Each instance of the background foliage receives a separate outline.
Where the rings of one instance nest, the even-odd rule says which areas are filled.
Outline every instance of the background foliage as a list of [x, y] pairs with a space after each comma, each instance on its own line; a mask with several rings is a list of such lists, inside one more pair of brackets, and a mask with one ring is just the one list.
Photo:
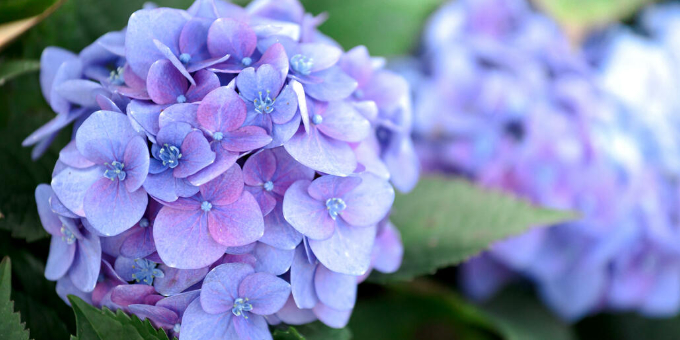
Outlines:
[[[518, 233], [530, 226], [556, 222], [569, 218], [571, 214], [540, 209], [505, 195], [480, 190], [465, 182], [434, 178], [424, 180], [411, 195], [397, 197], [392, 221], [402, 232], [406, 249], [404, 267], [394, 275], [372, 275], [370, 282], [360, 286], [358, 303], [347, 330], [332, 330], [319, 323], [298, 327], [279, 327], [272, 332], [277, 340], [416, 339], [593, 339], [680, 339], [680, 320], [651, 320], [632, 315], [599, 315], [570, 326], [555, 318], [535, 298], [530, 286], [513, 287], [486, 305], [472, 305], [455, 291], [456, 269], [438, 269], [454, 265], [486, 248], [492, 241]], [[71, 131], [63, 131], [45, 156], [35, 162], [30, 159], [30, 150], [19, 147], [23, 138], [54, 116], [41, 95], [36, 72], [41, 51], [52, 44], [78, 52], [105, 32], [122, 28], [130, 14], [143, 5], [143, 0], [108, 1], [96, 0], [68, 0], [50, 16], [9, 45], [0, 48], [0, 256], [10, 256], [0, 264], [0, 339], [28, 339], [23, 323], [33, 339], [99, 339], [109, 338], [140, 339], [167, 339], [164, 333], [155, 331], [148, 322], [110, 311], [99, 311], [74, 297], [72, 309], [56, 296], [54, 283], [43, 279], [44, 265], [50, 242], [39, 221], [33, 196], [36, 185], [48, 181], [59, 150], [69, 139]], [[427, 17], [443, 0], [301, 0], [314, 15], [326, 10], [330, 18], [320, 29], [348, 48], [360, 44], [368, 46], [373, 54], [391, 56], [408, 53], [416, 48], [421, 29]], [[537, 0], [538, 5], [554, 15], [569, 29], [581, 32], [597, 25], [629, 16], [644, 0]], [[3, 23], [39, 14], [54, 4], [55, 0], [3, 0], [0, 4], [0, 35]], [[158, 0], [160, 6], [187, 8], [192, 0]], [[435, 274], [407, 282], [400, 281], [426, 274]]]

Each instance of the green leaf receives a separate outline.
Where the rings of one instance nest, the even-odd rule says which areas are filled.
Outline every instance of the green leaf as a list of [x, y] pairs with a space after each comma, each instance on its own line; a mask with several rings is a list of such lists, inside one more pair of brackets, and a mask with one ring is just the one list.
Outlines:
[[40, 62], [36, 60], [11, 60], [11, 61], [0, 62], [0, 86], [4, 85], [7, 81], [24, 74], [37, 71], [40, 69]]
[[21, 318], [19, 314], [14, 312], [14, 302], [10, 300], [11, 290], [11, 262], [9, 257], [4, 257], [0, 264], [0, 339], [7, 340], [25, 340], [29, 339], [29, 332], [25, 328], [25, 324], [21, 323]]
[[497, 296], [490, 302], [481, 306], [482, 310], [488, 314], [489, 320], [495, 324], [499, 332], [504, 335], [504, 339], [511, 340], [542, 340], [546, 339], [555, 340], [571, 340], [576, 338], [573, 332], [567, 324], [560, 320], [530, 293], [516, 289], [507, 289]]
[[308, 324], [294, 327], [290, 325], [286, 330], [279, 329], [275, 329], [272, 333], [274, 340], [348, 340], [352, 338], [352, 334], [348, 328], [336, 329], [331, 328], [318, 321]]
[[439, 177], [422, 178], [416, 188], [408, 195], [397, 194], [390, 219], [401, 232], [405, 250], [403, 264], [397, 273], [388, 275], [376, 273], [372, 276], [372, 280], [382, 281], [410, 279], [417, 276], [434, 273], [438, 269], [457, 264], [488, 248], [491, 243], [523, 232], [533, 226], [541, 226], [559, 223], [576, 217], [575, 213], [539, 208], [507, 194], [479, 188], [464, 180]]
[[40, 14], [55, 2], [57, 0], [4, 0], [0, 5], [0, 23], [8, 22]]
[[391, 56], [404, 54], [416, 47], [415, 42], [419, 41], [419, 37], [423, 25], [431, 12], [444, 1], [440, 0], [369, 0], [301, 0], [307, 11], [315, 14], [327, 12], [329, 16], [328, 20], [320, 27], [321, 31], [336, 40], [346, 49], [359, 45], [366, 45], [373, 55]]
[[649, 339], [658, 340], [675, 340], [680, 339], [680, 316], [664, 318], [652, 318], [630, 313], [623, 314], [600, 314], [585, 319], [579, 322], [576, 326], [579, 339], [586, 340], [597, 340], [606, 339], [629, 340]]
[[71, 302], [76, 318], [77, 330], [77, 334], [75, 338], [79, 340], [108, 339], [143, 340], [168, 340], [166, 333], [161, 329], [157, 330], [152, 326], [148, 320], [142, 321], [135, 315], [127, 315], [123, 311], [119, 310], [115, 313], [106, 308], [101, 310], [92, 306], [76, 296], [70, 295], [68, 300]]

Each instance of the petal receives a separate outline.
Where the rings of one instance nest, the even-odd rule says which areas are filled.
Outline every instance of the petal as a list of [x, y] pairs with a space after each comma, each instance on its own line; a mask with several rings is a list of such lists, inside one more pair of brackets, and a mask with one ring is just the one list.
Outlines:
[[[199, 124], [197, 119], [197, 115], [198, 105], [194, 103], [185, 103], [181, 104], [177, 104], [170, 106], [163, 110], [157, 118], [158, 127], [163, 128], [168, 125], [175, 122], [180, 122], [187, 123], [194, 128], [198, 128]], [[156, 128], [156, 133], [158, 130]]]
[[292, 294], [286, 303], [277, 313], [276, 316], [283, 322], [290, 325], [301, 325], [309, 323], [315, 321], [316, 317], [313, 313], [311, 309], [301, 309], [296, 306]]
[[182, 143], [180, 149], [182, 153], [182, 157], [177, 167], [173, 171], [173, 176], [180, 178], [185, 178], [194, 174], [214, 162], [216, 155], [210, 148], [210, 145], [204, 136], [202, 132], [198, 130], [194, 130], [188, 134]]
[[140, 227], [124, 239], [119, 249], [121, 255], [133, 259], [146, 257], [156, 251], [155, 245], [153, 239], [153, 235], [150, 227], [142, 228]]
[[76, 251], [76, 244], [67, 244], [60, 235], [56, 235], [51, 238], [50, 245], [50, 249], [45, 269], [45, 276], [48, 280], [55, 281], [64, 276], [71, 267]]
[[156, 137], [158, 149], [152, 150], [153, 153], [157, 158], [158, 156], [157, 152], [161, 149], [159, 148], [166, 145], [180, 147], [182, 143], [188, 134], [194, 130], [188, 123], [180, 122], [175, 122], [165, 126], [161, 129]]
[[127, 307], [130, 313], [134, 314], [142, 320], [149, 319], [155, 327], [163, 327], [168, 328], [173, 326], [180, 321], [179, 316], [174, 312], [168, 309], [161, 307], [139, 304], [132, 304]]
[[111, 293], [111, 301], [123, 307], [126, 307], [132, 304], [139, 304], [143, 302], [145, 298], [156, 293], [153, 287], [145, 284], [131, 284], [129, 285], [120, 285], [114, 288]]
[[181, 319], [189, 304], [198, 298], [200, 294], [200, 290], [194, 290], [188, 292], [177, 294], [163, 299], [157, 302], [155, 306], [163, 307], [171, 310], [177, 313]]
[[367, 48], [364, 46], [356, 46], [343, 55], [339, 65], [346, 73], [357, 81], [360, 87], [369, 81], [373, 73], [371, 58]]
[[271, 179], [276, 169], [276, 159], [273, 153], [268, 150], [264, 150], [253, 155], [246, 161], [243, 167], [243, 175], [245, 184], [253, 186], [260, 185]]
[[247, 319], [243, 317], [234, 317], [232, 320], [239, 339], [266, 340], [271, 340], [272, 336], [269, 330], [268, 324], [263, 316], [251, 314]]
[[52, 188], [59, 199], [69, 210], [80, 216], [85, 216], [85, 212], [83, 206], [86, 194], [88, 190], [94, 183], [103, 178], [104, 171], [101, 167], [95, 166], [90, 168], [82, 169], [66, 168], [53, 178], [51, 184]]
[[359, 142], [366, 138], [372, 132], [370, 122], [355, 110], [351, 104], [345, 101], [334, 101], [329, 103], [328, 107], [322, 116], [324, 121], [318, 125], [318, 129], [327, 136], [338, 140], [350, 142]]
[[275, 313], [282, 308], [289, 296], [291, 291], [290, 284], [284, 280], [279, 278], [274, 275], [267, 273], [258, 272], [246, 276], [241, 282], [238, 289], [239, 296], [247, 297], [253, 308], [252, 313], [260, 315], [270, 315]]
[[316, 292], [319, 299], [323, 304], [336, 310], [351, 310], [355, 305], [357, 294], [357, 276], [342, 274], [334, 272], [323, 266], [319, 266], [316, 271], [314, 279]]
[[414, 188], [418, 181], [420, 173], [420, 165], [418, 157], [411, 138], [409, 135], [402, 135], [404, 136], [394, 137], [387, 149], [383, 153], [383, 157], [385, 164], [390, 171], [391, 175], [391, 180], [394, 186], [402, 192], [406, 193]]
[[257, 262], [255, 263], [254, 267], [257, 272], [264, 272], [276, 275], [281, 275], [288, 271], [292, 263], [294, 255], [294, 249], [285, 250], [276, 248], [260, 242], [257, 242], [253, 255], [257, 258]]
[[125, 165], [124, 169], [126, 173], [125, 181], [124, 181], [126, 189], [130, 192], [135, 191], [141, 187], [144, 182], [149, 171], [149, 153], [146, 141], [141, 136], [135, 136], [128, 144], [125, 150], [123, 161]]
[[220, 80], [215, 73], [205, 70], [200, 70], [194, 74], [194, 78], [196, 82], [196, 85], [191, 85], [186, 93], [186, 98], [188, 102], [196, 102], [201, 100], [210, 92], [220, 87]]
[[224, 313], [216, 314], [206, 313], [201, 307], [200, 301], [196, 298], [189, 306], [186, 310], [182, 318], [180, 334], [183, 340], [204, 339], [239, 339], [232, 321], [233, 315], [230, 310]]
[[284, 48], [282, 44], [276, 43], [267, 48], [259, 60], [252, 67], [258, 67], [265, 64], [272, 65], [274, 69], [278, 70], [281, 76], [281, 79], [285, 79], [288, 73], [289, 69], [289, 64], [288, 57]]
[[[49, 199], [49, 205], [51, 210], [58, 215], [65, 217], [72, 218], [74, 219], [80, 217], [66, 208], [61, 202], [56, 195], [53, 192]], [[52, 229], [56, 232], [58, 230], [54, 229]]]
[[200, 191], [203, 198], [214, 206], [221, 206], [230, 204], [239, 199], [242, 195], [244, 185], [243, 180], [242, 171], [238, 165], [234, 165], [221, 175], [218, 177], [200, 187]]
[[286, 86], [277, 97], [274, 106], [274, 110], [271, 114], [272, 121], [276, 124], [283, 124], [291, 120], [295, 114], [297, 110], [298, 106], [297, 97], [294, 91], [288, 86]]
[[311, 72], [315, 72], [327, 69], [336, 64], [342, 54], [342, 50], [339, 48], [328, 44], [318, 43], [303, 43], [299, 46], [301, 54], [309, 58], [313, 59], [313, 63]]
[[256, 48], [257, 38], [254, 31], [246, 24], [236, 20], [227, 18], [220, 18], [213, 22], [209, 29], [207, 38], [208, 50], [213, 57], [220, 57], [229, 54], [231, 57], [239, 62], [245, 57], [250, 57]]
[[265, 147], [270, 148], [280, 147], [293, 137], [298, 130], [300, 126], [301, 116], [296, 113], [291, 120], [283, 124], [273, 124], [271, 131], [272, 142]]
[[394, 273], [400, 266], [402, 261], [404, 249], [399, 231], [395, 228], [391, 222], [387, 221], [378, 235], [377, 235], [374, 247], [374, 252], [373, 267], [377, 270], [383, 273]]
[[115, 261], [114, 266], [116, 272], [123, 280], [128, 281], [134, 281], [133, 275], [136, 271], [134, 270], [136, 265], [134, 258], [130, 258], [122, 256], [118, 256]]
[[314, 178], [315, 174], [314, 170], [304, 166], [291, 157], [285, 149], [281, 147], [270, 150], [276, 156], [276, 171], [272, 178], [275, 184], [273, 192], [283, 196], [292, 183], [302, 179], [311, 180]]
[[62, 223], [58, 215], [53, 212], [50, 205], [50, 198], [54, 193], [51, 187], [46, 184], [39, 184], [35, 191], [35, 197], [40, 220], [44, 229], [52, 235], [61, 236], [60, 230], [62, 226]]
[[388, 182], [370, 173], [364, 173], [360, 175], [362, 182], [350, 192], [344, 195], [344, 199], [347, 207], [341, 214], [342, 219], [351, 225], [356, 226], [367, 226], [376, 224], [386, 216], [393, 204], [395, 195], [394, 190]]
[[63, 82], [55, 87], [55, 91], [63, 98], [74, 104], [81, 105], [79, 106], [94, 108], [98, 107], [96, 100], [97, 95], [105, 95], [109, 93], [99, 83], [92, 81], [80, 79], [72, 79]]
[[77, 56], [73, 53], [67, 50], [58, 47], [50, 46], [43, 50], [40, 62], [41, 66], [40, 79], [40, 84], [43, 95], [43, 97], [49, 99], [52, 85], [58, 70], [63, 63], [70, 60], [76, 60]]
[[347, 324], [351, 315], [352, 310], [342, 311], [338, 311], [326, 306], [322, 303], [318, 303], [313, 309], [314, 314], [316, 315], [319, 320], [328, 326], [334, 328], [344, 328]]
[[340, 273], [351, 275], [363, 275], [368, 269], [370, 265], [371, 252], [375, 237], [375, 226], [363, 228], [353, 227], [349, 226], [338, 219], [336, 224], [335, 233], [328, 239], [320, 241], [318, 240], [309, 240], [310, 246], [319, 261], [331, 270]]
[[229, 151], [240, 152], [248, 152], [263, 147], [270, 143], [272, 139], [263, 128], [255, 126], [245, 126], [224, 134], [224, 138], [221, 143], [224, 148]]
[[348, 192], [351, 192], [357, 188], [363, 181], [361, 177], [355, 176], [346, 177], [328, 176], [329, 175], [316, 178], [308, 188], [308, 192], [310, 196], [319, 201], [326, 202], [326, 200], [333, 198], [344, 198]]
[[264, 217], [264, 234], [260, 240], [258, 241], [280, 249], [294, 249], [302, 240], [302, 235], [296, 230], [285, 220], [282, 209], [282, 204], [277, 204], [272, 211]]
[[134, 120], [143, 130], [147, 135], [156, 136], [160, 130], [159, 125], [159, 117], [165, 106], [155, 104], [151, 102], [135, 100], [132, 100], [127, 107], [127, 113], [130, 120]]
[[228, 263], [217, 266], [206, 275], [201, 291], [200, 299], [203, 310], [209, 313], [214, 314], [227, 312], [231, 314], [231, 310], [235, 299], [239, 297], [239, 286], [246, 277], [254, 273], [254, 269], [250, 265], [239, 263]]
[[296, 251], [293, 262], [291, 266], [290, 278], [291, 282], [292, 292], [297, 307], [302, 308], [313, 308], [318, 302], [314, 281], [315, 273], [318, 266], [316, 263], [310, 263], [307, 256], [303, 245], [299, 245]]
[[165, 265], [160, 265], [158, 268], [164, 273], [164, 277], [158, 277], [154, 279], [154, 286], [157, 292], [165, 296], [170, 296], [178, 294], [188, 289], [197, 283], [203, 280], [209, 269], [206, 267], [198, 269], [178, 269], [169, 267]]
[[68, 166], [81, 169], [89, 167], [95, 164], [86, 158], [77, 150], [75, 140], [71, 140], [59, 153], [59, 160]]
[[71, 306], [68, 296], [73, 295], [77, 296], [82, 299], [89, 304], [93, 304], [92, 297], [92, 293], [84, 292], [75, 287], [68, 276], [65, 276], [57, 281], [56, 288], [57, 295], [68, 305]]
[[84, 121], [77, 131], [75, 139], [78, 151], [89, 160], [99, 164], [109, 163], [113, 161], [122, 161], [125, 148], [130, 140], [137, 134], [125, 115], [117, 112], [109, 111], [97, 111]]
[[102, 234], [107, 236], [111, 236], [119, 234], [133, 226], [143, 217], [148, 201], [148, 197], [145, 190], [139, 189], [133, 192], [128, 192], [125, 187], [124, 181], [112, 180], [102, 177], [89, 188], [85, 195], [83, 204], [86, 217], [95, 229]]
[[329, 138], [320, 133], [316, 128], [312, 127], [307, 133], [301, 128], [284, 146], [290, 155], [300, 163], [320, 172], [338, 176], [346, 176], [352, 173], [356, 167], [357, 163], [356, 158], [350, 146], [346, 143]]
[[263, 216], [267, 216], [274, 208], [277, 204], [277, 199], [271, 194], [265, 191], [261, 185], [259, 186], [246, 186], [245, 189], [253, 195], [259, 206], [262, 212]]
[[149, 70], [147, 80], [147, 90], [151, 99], [158, 104], [170, 104], [179, 103], [178, 98], [185, 95], [189, 86], [186, 78], [175, 67], [170, 61], [163, 59], [153, 63]]
[[179, 49], [182, 54], [186, 53], [191, 56], [191, 61], [198, 60], [204, 60], [210, 57], [207, 50], [207, 40], [208, 30], [212, 22], [213, 21], [203, 18], [193, 18], [184, 25], [179, 38]]
[[159, 255], [165, 264], [171, 267], [182, 269], [198, 269], [208, 266], [218, 260], [224, 253], [227, 247], [215, 242], [209, 233], [207, 225], [207, 216], [201, 210], [193, 211], [178, 210], [167, 207], [163, 207], [156, 218], [153, 232], [154, 240]]
[[86, 292], [93, 291], [97, 282], [99, 275], [101, 263], [101, 246], [99, 237], [82, 229], [83, 237], [77, 241], [76, 253], [69, 273], [72, 283], [79, 289]]
[[199, 124], [202, 128], [212, 132], [222, 132], [235, 130], [241, 126], [245, 120], [246, 114], [246, 108], [245, 104], [234, 90], [227, 87], [221, 87], [207, 94], [199, 106], [197, 116]]
[[228, 205], [219, 205], [213, 204], [213, 209], [208, 215], [208, 227], [213, 238], [219, 243], [228, 246], [242, 246], [253, 242], [259, 239], [264, 233], [264, 224], [262, 214], [256, 201], [250, 193], [244, 191], [238, 200]]
[[307, 190], [311, 183], [306, 180], [301, 180], [292, 184], [286, 192], [283, 202], [283, 214], [286, 220], [298, 231], [304, 235], [314, 239], [326, 239], [333, 235], [336, 223], [330, 216], [324, 202], [319, 201], [313, 198], [309, 195]]
[[264, 64], [257, 69], [257, 71], [251, 67], [245, 69], [236, 77], [236, 84], [239, 90], [239, 93], [245, 98], [251, 101], [260, 98], [259, 93], [266, 97], [268, 95], [273, 99], [277, 97], [283, 84], [283, 79], [282, 79], [279, 71], [275, 69], [272, 65]]
[[216, 154], [216, 158], [212, 164], [206, 167], [195, 174], [188, 177], [187, 179], [192, 185], [201, 186], [210, 181], [218, 177], [234, 165], [239, 156], [238, 153], [231, 152], [224, 150], [219, 143], [212, 143], [211, 148]]
[[[177, 200], [179, 196], [177, 192], [178, 186], [185, 182], [181, 179], [177, 179], [172, 175], [172, 171], [167, 170], [156, 174], [149, 174], [146, 179], [143, 185], [148, 194], [157, 199], [166, 202], [173, 202]], [[198, 192], [198, 187], [196, 187], [196, 192]]]
[[305, 85], [305, 93], [317, 100], [326, 101], [338, 100], [346, 98], [353, 93], [357, 86], [357, 82], [342, 71], [339, 67], [335, 66], [325, 70], [314, 73], [314, 76], [324, 79], [322, 83], [309, 83]]

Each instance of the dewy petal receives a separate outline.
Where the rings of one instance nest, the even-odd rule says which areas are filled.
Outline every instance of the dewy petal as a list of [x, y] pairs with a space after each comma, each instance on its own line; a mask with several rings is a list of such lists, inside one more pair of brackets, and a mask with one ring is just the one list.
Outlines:
[[287, 300], [291, 290], [290, 284], [274, 275], [267, 273], [258, 272], [249, 275], [244, 278], [239, 285], [238, 292], [240, 297], [247, 297], [253, 308], [251, 313], [262, 315], [270, 315], [275, 313], [282, 308]]
[[188, 306], [182, 318], [180, 334], [183, 340], [206, 339], [239, 339], [232, 321], [233, 315], [230, 310], [224, 313], [214, 314], [207, 313], [202, 309], [200, 300], [196, 299]]
[[125, 40], [125, 48], [127, 60], [133, 71], [143, 79], [146, 79], [151, 65], [157, 60], [166, 58], [157, 48], [153, 41], [155, 39], [168, 46], [175, 55], [179, 55], [179, 40], [182, 29], [190, 17], [185, 11], [166, 8], [158, 8], [160, 9], [140, 10], [132, 14], [128, 22]]
[[327, 69], [336, 64], [342, 54], [342, 50], [339, 48], [328, 44], [320, 43], [303, 43], [299, 46], [301, 54], [309, 58], [313, 59], [313, 64], [310, 72], [315, 72]]
[[290, 250], [295, 248], [302, 240], [302, 235], [289, 224], [284, 218], [282, 208], [282, 204], [278, 203], [271, 212], [264, 217], [264, 234], [259, 242], [264, 243], [277, 248]]
[[153, 232], [154, 240], [159, 255], [165, 264], [172, 267], [182, 269], [198, 269], [208, 266], [218, 260], [224, 253], [227, 247], [215, 242], [208, 230], [207, 215], [199, 208], [192, 210], [178, 210], [165, 206], [159, 213], [156, 219]]
[[239, 286], [246, 277], [254, 273], [254, 269], [249, 265], [241, 263], [228, 263], [217, 266], [206, 275], [201, 291], [200, 299], [202, 307], [207, 313], [215, 314], [227, 312], [230, 314], [233, 307], [234, 300], [239, 297]]
[[296, 250], [293, 262], [291, 266], [290, 277], [292, 289], [292, 294], [296, 304], [300, 308], [312, 308], [317, 304], [318, 300], [315, 289], [314, 280], [315, 275], [318, 265], [309, 261], [303, 245], [299, 245]]
[[347, 204], [347, 208], [340, 214], [341, 218], [349, 224], [355, 226], [368, 226], [376, 224], [386, 216], [392, 206], [394, 200], [395, 194], [394, 190], [388, 182], [370, 173], [364, 173], [359, 176], [363, 179], [358, 186], [344, 196], [345, 203]]
[[239, 62], [246, 57], [250, 57], [255, 50], [257, 42], [257, 38], [254, 31], [246, 24], [242, 22], [227, 18], [220, 18], [213, 22], [209, 29], [207, 39], [208, 49], [212, 57], [220, 57], [227, 54], [231, 55], [231, 59]]
[[225, 133], [221, 144], [226, 150], [236, 152], [245, 152], [254, 150], [263, 147], [270, 143], [272, 139], [263, 128], [256, 126], [245, 126], [235, 130]]
[[356, 157], [350, 146], [346, 143], [329, 138], [320, 133], [315, 127], [311, 127], [307, 134], [302, 127], [297, 132], [289, 141], [284, 144], [286, 151], [297, 161], [317, 171], [338, 176], [347, 176], [353, 172], [357, 165]]
[[156, 277], [154, 280], [154, 286], [157, 292], [165, 296], [170, 296], [178, 294], [186, 290], [202, 280], [208, 272], [209, 268], [207, 267], [196, 269], [178, 269], [169, 267], [165, 265], [160, 265], [158, 268], [164, 273], [164, 277]]
[[198, 121], [201, 127], [212, 132], [222, 132], [235, 130], [241, 126], [245, 120], [246, 114], [246, 108], [245, 104], [235, 91], [227, 87], [221, 87], [207, 94], [199, 106], [197, 115]]
[[76, 252], [69, 275], [74, 285], [82, 291], [89, 292], [93, 291], [97, 282], [99, 275], [101, 263], [101, 246], [99, 237], [85, 230], [82, 230], [83, 238], [78, 239]]
[[293, 260], [294, 254], [295, 253], [293, 249], [285, 250], [276, 248], [260, 242], [257, 242], [253, 254], [258, 259], [254, 266], [254, 267], [257, 272], [265, 272], [274, 275], [282, 275], [287, 272], [291, 265]]
[[239, 339], [248, 339], [271, 340], [272, 336], [265, 318], [259, 315], [252, 314], [247, 318], [239, 317], [231, 318]]
[[77, 149], [89, 160], [99, 164], [109, 163], [113, 161], [122, 161], [125, 148], [130, 140], [137, 134], [124, 114], [111, 111], [96, 111], [85, 120], [78, 130], [75, 137]]
[[147, 90], [151, 99], [158, 104], [172, 104], [178, 102], [178, 97], [186, 94], [189, 85], [187, 80], [173, 64], [167, 60], [163, 59], [157, 61], [152, 64], [149, 70], [147, 80]]
[[352, 313], [352, 310], [340, 311], [335, 310], [327, 306], [322, 303], [318, 303], [313, 309], [314, 314], [316, 315], [319, 320], [328, 326], [334, 328], [344, 328], [347, 324]]
[[185, 178], [199, 171], [214, 162], [216, 155], [210, 148], [210, 145], [204, 136], [202, 132], [198, 130], [194, 130], [187, 135], [181, 145], [180, 149], [182, 153], [182, 157], [177, 167], [173, 171], [173, 176], [180, 178]]
[[348, 101], [334, 101], [329, 103], [327, 108], [323, 115], [323, 123], [318, 125], [318, 129], [327, 136], [343, 141], [352, 142], [359, 142], [365, 139], [372, 131], [370, 122], [355, 110], [353, 106]]
[[52, 188], [59, 199], [69, 210], [78, 215], [84, 217], [85, 213], [83, 205], [87, 191], [92, 185], [103, 177], [104, 168], [98, 166], [94, 166], [89, 168], [83, 169], [66, 168], [53, 178], [51, 184]]
[[228, 205], [238, 200], [242, 196], [243, 188], [244, 188], [242, 172], [238, 165], [234, 165], [218, 177], [200, 187], [200, 191], [203, 199], [210, 202], [214, 205]]
[[50, 249], [45, 269], [45, 276], [48, 280], [55, 281], [64, 276], [70, 268], [74, 258], [76, 250], [76, 244], [67, 244], [67, 242], [63, 240], [61, 235], [55, 235], [51, 237], [50, 245]]
[[149, 171], [149, 155], [147, 143], [142, 137], [136, 135], [128, 144], [125, 150], [123, 161], [125, 165], [126, 178], [124, 182], [127, 190], [131, 192], [135, 191], [141, 187], [145, 180]]
[[213, 202], [213, 208], [208, 215], [208, 226], [212, 237], [219, 243], [228, 246], [242, 246], [253, 242], [259, 239], [264, 233], [264, 224], [262, 214], [256, 201], [249, 192], [244, 191], [238, 200], [228, 205], [218, 205]]
[[325, 202], [329, 199], [334, 198], [343, 198], [349, 192], [353, 190], [362, 183], [362, 178], [355, 176], [346, 177], [328, 176], [322, 176], [313, 181], [307, 190], [310, 196], [319, 201]]
[[330, 270], [323, 266], [319, 266], [316, 271], [314, 280], [316, 293], [320, 301], [324, 304], [336, 310], [349, 310], [353, 308], [356, 301], [357, 293], [357, 277], [355, 276], [337, 273]]
[[313, 198], [308, 194], [308, 189], [310, 182], [306, 180], [301, 180], [292, 184], [286, 192], [283, 202], [283, 213], [286, 220], [298, 231], [304, 235], [314, 239], [327, 239], [332, 235], [336, 224], [328, 212], [325, 202], [320, 201]]
[[194, 78], [196, 81], [196, 85], [191, 85], [186, 93], [186, 100], [189, 102], [196, 102], [201, 100], [210, 92], [220, 87], [220, 83], [219, 79], [215, 73], [205, 70], [200, 70], [194, 74]]
[[351, 275], [362, 275], [367, 271], [370, 266], [371, 254], [376, 232], [376, 226], [362, 228], [352, 227], [337, 219], [336, 222], [335, 233], [329, 238], [325, 240], [309, 240], [310, 247], [320, 262], [329, 269], [336, 272]]
[[92, 185], [86, 192], [83, 203], [85, 214], [88, 220], [97, 231], [106, 236], [111, 236], [119, 234], [133, 226], [142, 218], [147, 206], [148, 200], [148, 196], [145, 190], [139, 189], [133, 192], [129, 192], [125, 187], [124, 181], [115, 180], [111, 180], [102, 176], [99, 180]]

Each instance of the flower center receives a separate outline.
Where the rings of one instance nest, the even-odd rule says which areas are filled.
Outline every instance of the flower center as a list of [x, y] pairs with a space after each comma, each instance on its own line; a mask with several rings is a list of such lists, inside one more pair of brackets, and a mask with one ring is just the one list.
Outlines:
[[164, 274], [161, 270], [156, 268], [157, 263], [146, 259], [139, 258], [134, 260], [134, 264], [132, 266], [134, 272], [131, 277], [137, 282], [143, 282], [148, 285], [152, 285], [155, 277], [163, 278]]
[[209, 212], [212, 208], [212, 204], [211, 203], [207, 201], [203, 201], [201, 205], [201, 209], [205, 212]]
[[347, 206], [345, 202], [340, 198], [331, 198], [326, 201], [326, 206], [329, 213], [329, 214], [334, 221], [340, 213], [344, 210], [345, 210]]
[[191, 59], [191, 55], [187, 53], [183, 53], [179, 56], [179, 60], [184, 64], [188, 64]]
[[139, 222], [139, 226], [143, 228], [145, 228], [149, 226], [149, 220], [146, 218], [142, 218]]
[[248, 298], [238, 298], [234, 300], [234, 304], [232, 309], [232, 313], [236, 316], [242, 316], [247, 319], [248, 318], [246, 314], [243, 312], [247, 312], [252, 310], [253, 309], [252, 304], [248, 303]]
[[263, 98], [263, 92], [259, 90], [259, 98], [254, 99], [253, 103], [255, 107], [255, 111], [261, 114], [268, 113], [270, 113], [274, 110], [273, 105], [275, 101], [275, 99], [271, 99], [270, 96], [270, 92], [268, 89], [266, 92], [266, 96], [267, 97]]
[[62, 226], [60, 229], [62, 235], [61, 239], [69, 245], [73, 244], [76, 240], [76, 238], [74, 234], [68, 229], [63, 225]]
[[175, 333], [179, 333], [181, 328], [181, 327], [180, 323], [176, 323], [173, 327], [173, 330]]
[[175, 146], [171, 146], [167, 144], [164, 144], [164, 147], [159, 150], [159, 156], [164, 166], [166, 166], [170, 168], [174, 168], [178, 166], [179, 160], [182, 156], [180, 149]]
[[215, 132], [213, 135], [214, 140], [221, 141], [223, 138], [223, 133], [221, 132]]
[[124, 165], [123, 163], [116, 161], [114, 161], [109, 164], [110, 163], [105, 163], [105, 165], [107, 169], [104, 173], [103, 176], [113, 181], [117, 178], [121, 181], [125, 179], [126, 177], [126, 173], [127, 172], [123, 171]]
[[291, 59], [291, 65], [296, 72], [305, 75], [309, 75], [313, 66], [313, 59], [306, 56], [299, 54], [295, 54]]
[[111, 71], [110, 74], [109, 78], [109, 82], [114, 85], [122, 85], [125, 83], [124, 78], [124, 68], [122, 67], [117, 67], [116, 69]]
[[354, 98], [358, 99], [362, 99], [364, 97], [364, 93], [361, 89], [357, 89], [353, 94]]
[[323, 122], [323, 118], [322, 116], [318, 114], [314, 114], [312, 117], [312, 121], [315, 125], [319, 125], [320, 124]]
[[187, 99], [186, 98], [184, 95], [179, 95], [176, 99], [177, 103], [185, 103]]
[[263, 186], [266, 191], [272, 191], [274, 187], [274, 185], [272, 181], [266, 181]]
[[241, 64], [244, 66], [250, 66], [252, 63], [252, 59], [249, 57], [245, 57], [241, 60]]

